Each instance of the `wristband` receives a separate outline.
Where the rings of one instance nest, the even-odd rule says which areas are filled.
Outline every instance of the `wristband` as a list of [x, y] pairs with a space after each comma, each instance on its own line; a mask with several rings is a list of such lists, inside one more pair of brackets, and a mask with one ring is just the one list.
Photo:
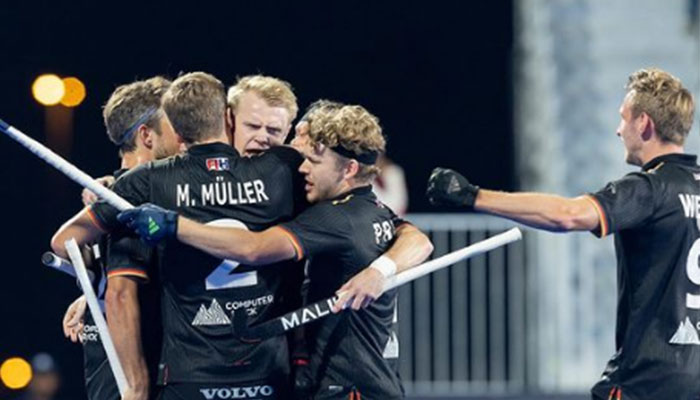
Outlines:
[[377, 270], [386, 278], [393, 276], [396, 272], [397, 268], [396, 263], [387, 256], [382, 255], [371, 263], [369, 267]]

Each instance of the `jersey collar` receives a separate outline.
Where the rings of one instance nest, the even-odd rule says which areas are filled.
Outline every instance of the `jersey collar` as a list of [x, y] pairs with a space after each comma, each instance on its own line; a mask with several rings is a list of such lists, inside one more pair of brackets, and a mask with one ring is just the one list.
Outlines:
[[645, 164], [642, 168], [643, 171], [648, 171], [656, 167], [662, 163], [674, 163], [692, 166], [696, 165], [697, 159], [696, 155], [680, 153], [672, 153], [659, 156], [651, 160]]
[[210, 155], [213, 153], [222, 153], [227, 155], [236, 156], [240, 156], [236, 149], [229, 145], [224, 143], [218, 142], [213, 143], [199, 144], [191, 146], [186, 152], [193, 155]]
[[364, 195], [372, 193], [372, 185], [367, 185], [365, 186], [360, 186], [342, 193], [328, 200], [331, 201], [335, 201], [344, 199], [349, 196], [358, 195]]

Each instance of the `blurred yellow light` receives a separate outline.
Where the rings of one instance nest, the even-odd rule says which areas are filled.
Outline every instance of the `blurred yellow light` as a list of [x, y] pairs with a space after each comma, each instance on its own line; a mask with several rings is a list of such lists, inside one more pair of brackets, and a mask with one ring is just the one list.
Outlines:
[[0, 377], [5, 385], [6, 386], [11, 389], [20, 389], [26, 387], [32, 379], [32, 370], [30, 364], [22, 358], [15, 357], [17, 358], [11, 358], [5, 361], [0, 368]]
[[75, 107], [79, 105], [85, 98], [86, 94], [86, 90], [84, 84], [77, 78], [73, 77], [63, 78], [63, 82], [65, 89], [65, 93], [60, 101], [61, 104], [67, 107]]
[[65, 87], [63, 81], [58, 76], [51, 74], [46, 74], [38, 77], [34, 82], [32, 86], [32, 90], [34, 97], [40, 104], [48, 106], [59, 104], [65, 93]]

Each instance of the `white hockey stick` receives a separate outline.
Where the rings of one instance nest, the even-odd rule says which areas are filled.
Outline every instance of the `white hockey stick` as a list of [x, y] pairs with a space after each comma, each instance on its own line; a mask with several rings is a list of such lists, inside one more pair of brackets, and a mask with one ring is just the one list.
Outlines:
[[479, 242], [456, 251], [424, 263], [416, 267], [398, 274], [391, 278], [385, 285], [383, 291], [387, 291], [419, 278], [465, 259], [473, 257], [518, 240], [522, 239], [522, 234], [519, 228], [513, 228], [505, 232]]
[[89, 279], [80, 250], [75, 239], [71, 239], [65, 242], [66, 249], [72, 262], [75, 271], [80, 282], [80, 285], [85, 295], [89, 309], [97, 327], [101, 340], [118, 387], [121, 397], [129, 387], [123, 369], [119, 360], [110, 334], [106, 322]]
[[[289, 313], [254, 326], [248, 326], [246, 312], [233, 312], [233, 335], [243, 341], [255, 342], [267, 339], [284, 333], [299, 326], [312, 322], [332, 314], [332, 308], [340, 297], [337, 295], [303, 307]], [[396, 275], [385, 284], [383, 292], [387, 291], [458, 262], [489, 251], [521, 239], [523, 235], [518, 227], [505, 232], [427, 262]]]
[[93, 192], [113, 206], [121, 211], [128, 209], [133, 208], [131, 204], [104, 186], [63, 158], [42, 144], [0, 119], [0, 130], [7, 135], [21, 144], [30, 151], [43, 160], [63, 173], [77, 183]]

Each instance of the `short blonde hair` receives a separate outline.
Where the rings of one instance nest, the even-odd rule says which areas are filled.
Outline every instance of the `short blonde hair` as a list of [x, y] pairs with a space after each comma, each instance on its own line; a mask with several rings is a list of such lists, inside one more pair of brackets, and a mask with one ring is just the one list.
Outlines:
[[255, 93], [263, 99], [269, 106], [285, 108], [289, 114], [289, 124], [296, 118], [298, 112], [297, 99], [293, 92], [292, 87], [289, 83], [280, 79], [268, 76], [258, 75], [252, 75], [239, 78], [236, 84], [229, 88], [227, 98], [228, 104], [235, 115], [241, 98], [244, 93], [251, 91]]
[[160, 135], [158, 121], [162, 115], [160, 109], [162, 96], [172, 83], [163, 77], [157, 76], [147, 80], [134, 82], [117, 87], [103, 107], [103, 117], [108, 136], [113, 143], [120, 147], [121, 153], [133, 151], [136, 147], [135, 136], [133, 131], [143, 124], [154, 130], [158, 134]]
[[657, 134], [663, 141], [682, 145], [689, 133], [692, 125], [694, 112], [694, 100], [692, 94], [684, 87], [679, 79], [668, 73], [658, 68], [640, 69], [630, 75], [626, 87], [631, 94], [631, 108], [634, 118], [642, 112], [646, 113], [654, 122]]
[[[323, 106], [313, 109], [309, 121], [309, 141], [312, 146], [322, 145], [331, 148], [339, 146], [354, 153], [358, 156], [369, 152], [384, 153], [386, 142], [378, 119], [363, 107], [358, 105], [340, 105], [336, 103], [328, 102]], [[379, 166], [360, 163], [360, 170], [355, 178], [360, 181], [368, 181], [374, 178], [380, 171]]]
[[192, 72], [181, 76], [176, 79], [163, 97], [163, 108], [175, 131], [186, 143], [190, 144], [217, 137], [224, 131], [226, 103], [224, 85], [215, 76], [202, 72]]

